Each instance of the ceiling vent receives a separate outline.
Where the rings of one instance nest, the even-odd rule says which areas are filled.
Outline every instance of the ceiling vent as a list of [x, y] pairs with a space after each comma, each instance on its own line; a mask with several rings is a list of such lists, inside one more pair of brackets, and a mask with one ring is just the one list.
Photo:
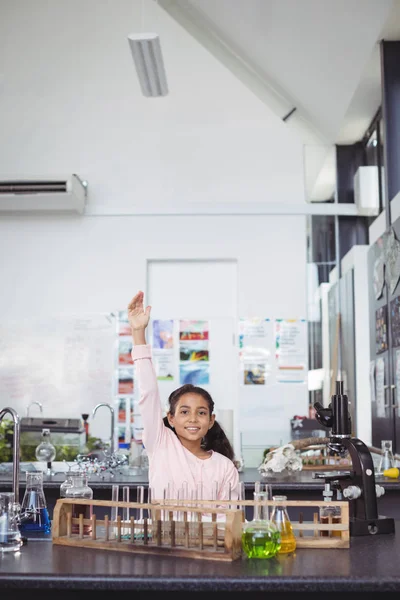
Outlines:
[[85, 208], [87, 196], [87, 182], [80, 179], [76, 174], [66, 177], [36, 178], [32, 177], [26, 178], [5, 178], [0, 180], [0, 212], [57, 212], [83, 214]]

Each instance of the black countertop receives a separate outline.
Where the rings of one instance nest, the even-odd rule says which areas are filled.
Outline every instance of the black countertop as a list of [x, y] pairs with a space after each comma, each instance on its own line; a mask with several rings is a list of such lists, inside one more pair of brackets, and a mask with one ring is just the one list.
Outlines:
[[97, 593], [114, 590], [120, 594], [137, 591], [179, 592], [249, 592], [277, 591], [282, 592], [313, 592], [318, 591], [349, 592], [400, 592], [400, 521], [396, 521], [396, 534], [384, 534], [375, 536], [351, 537], [350, 549], [298, 549], [294, 555], [283, 555], [272, 559], [262, 560], [242, 558], [230, 563], [163, 556], [135, 555], [121, 552], [67, 547], [54, 545], [49, 541], [30, 541], [17, 553], [0, 555], [0, 588], [2, 597], [14, 595], [16, 591], [57, 592], [56, 598], [60, 598], [60, 591], [73, 592], [75, 598], [82, 593], [82, 598], [91, 590]]

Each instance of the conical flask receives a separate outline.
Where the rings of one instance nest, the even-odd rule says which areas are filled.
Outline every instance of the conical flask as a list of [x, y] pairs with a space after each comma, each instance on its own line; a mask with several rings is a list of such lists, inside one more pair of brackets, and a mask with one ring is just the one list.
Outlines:
[[379, 464], [377, 474], [383, 474], [384, 471], [393, 467], [395, 467], [395, 462], [392, 449], [392, 440], [381, 440], [381, 447], [382, 453]]
[[35, 472], [26, 472], [26, 488], [21, 507], [21, 531], [26, 534], [35, 533], [42, 533], [49, 534], [51, 530], [51, 523], [47, 509], [47, 505], [43, 489], [43, 472], [39, 471]]

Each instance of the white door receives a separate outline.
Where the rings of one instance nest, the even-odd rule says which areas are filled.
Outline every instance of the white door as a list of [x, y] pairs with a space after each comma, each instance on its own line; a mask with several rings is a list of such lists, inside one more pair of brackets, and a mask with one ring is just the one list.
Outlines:
[[[215, 403], [216, 417], [224, 428], [229, 428], [229, 409], [233, 409], [233, 444], [236, 456], [240, 457], [240, 439], [237, 419], [238, 411], [238, 378], [237, 351], [235, 341], [237, 317], [237, 264], [235, 260], [150, 260], [147, 267], [147, 290], [145, 303], [152, 306], [152, 321], [159, 319], [174, 319], [174, 381], [159, 381], [161, 400], [165, 409], [170, 392], [182, 385], [179, 376], [179, 321], [183, 319], [208, 321], [209, 331], [209, 384], [202, 385], [211, 395]], [[150, 328], [148, 342], [152, 342]]]

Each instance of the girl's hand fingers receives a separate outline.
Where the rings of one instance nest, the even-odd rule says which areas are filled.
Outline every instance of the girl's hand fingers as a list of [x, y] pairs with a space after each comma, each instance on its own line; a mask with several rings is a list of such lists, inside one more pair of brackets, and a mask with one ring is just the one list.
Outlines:
[[128, 306], [128, 310], [133, 310], [142, 304], [143, 298], [143, 292], [139, 291], [133, 298], [129, 304]]

